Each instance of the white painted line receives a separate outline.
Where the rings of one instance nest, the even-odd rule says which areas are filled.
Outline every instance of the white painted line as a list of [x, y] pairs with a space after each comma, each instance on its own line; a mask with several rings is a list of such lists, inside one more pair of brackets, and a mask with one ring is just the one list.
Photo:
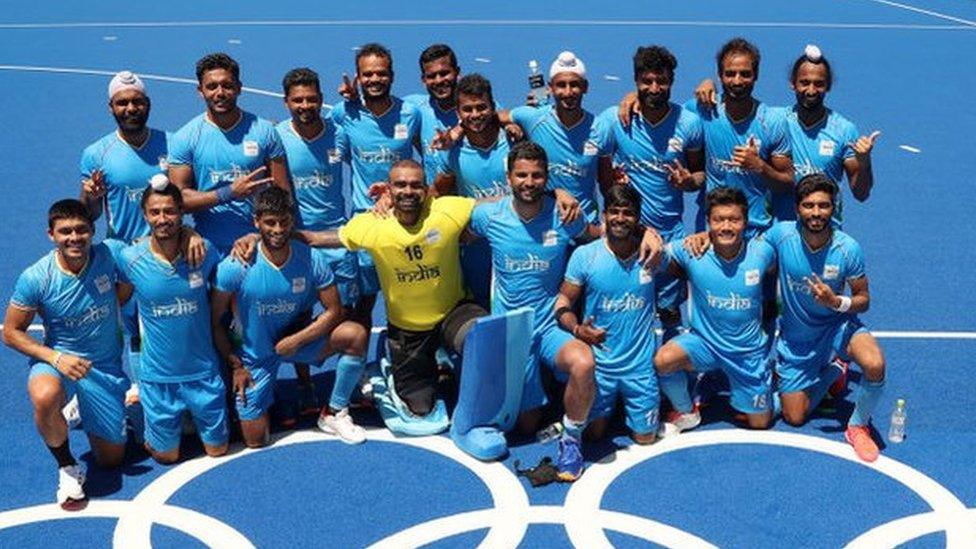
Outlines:
[[934, 11], [920, 8], [906, 4], [895, 2], [888, 0], [871, 0], [873, 2], [923, 14], [938, 18], [963, 24], [972, 27], [976, 27], [976, 21], [960, 18]]
[[473, 59], [477, 62], [484, 63], [490, 63], [491, 59], [483, 57], [476, 57]]
[[116, 41], [118, 37], [116, 36], [104, 36], [102, 37], [103, 41]]
[[[309, 20], [171, 21], [125, 22], [70, 22], [48, 23], [0, 23], [0, 29], [50, 29], [73, 28], [172, 28], [195, 27], [263, 27], [314, 26], [379, 26], [402, 27], [433, 26], [499, 26], [520, 27], [533, 26], [676, 27], [742, 27], [765, 28], [807, 28], [864, 30], [868, 29], [887, 30], [973, 30], [975, 23], [932, 12], [928, 14], [964, 23], [960, 25], [933, 25], [911, 24], [804, 22], [726, 21], [682, 20], [557, 20], [549, 19], [527, 20], [481, 20], [459, 19], [421, 20]], [[914, 11], [925, 11], [914, 7]]]
[[917, 154], [921, 152], [921, 149], [912, 146], [906, 145], [900, 145], [899, 148], [906, 151]]
[[603, 79], [609, 81], [620, 81], [620, 77], [615, 75], [610, 75], [608, 74], [603, 76]]
[[242, 43], [243, 42], [239, 39], [235, 39], [231, 38], [233, 39], [228, 39], [228, 43], [238, 45]]

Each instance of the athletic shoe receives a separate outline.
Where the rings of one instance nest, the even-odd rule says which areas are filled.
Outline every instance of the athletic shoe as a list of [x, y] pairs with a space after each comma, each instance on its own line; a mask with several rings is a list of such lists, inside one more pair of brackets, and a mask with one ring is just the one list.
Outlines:
[[863, 461], [868, 462], [874, 462], [879, 456], [879, 448], [871, 436], [870, 429], [866, 426], [849, 425], [845, 432], [845, 437], [848, 443], [850, 443], [858, 457]]
[[62, 509], [66, 511], [78, 511], [84, 509], [87, 504], [87, 497], [83, 489], [85, 481], [85, 470], [79, 465], [76, 464], [59, 468], [59, 483], [57, 493], [57, 500]]
[[[700, 425], [701, 421], [701, 416], [697, 409], [693, 409], [690, 413], [682, 413], [676, 410], [672, 410], [668, 413], [665, 423], [662, 427], [659, 432], [663, 437], [668, 436], [693, 429]], [[669, 423], [671, 427], [668, 427]]]
[[366, 440], [365, 430], [361, 427], [355, 424], [349, 414], [348, 408], [344, 408], [336, 413], [332, 414], [326, 405], [319, 416], [317, 424], [319, 428], [325, 433], [337, 436], [344, 442], [348, 444], [359, 444]]
[[581, 446], [579, 441], [571, 436], [564, 434], [559, 438], [559, 453], [557, 461], [558, 479], [562, 482], [572, 482], [578, 479], [582, 474], [584, 470], [584, 464], [581, 452]]
[[832, 385], [828, 389], [828, 394], [833, 398], [837, 398], [842, 395], [847, 391], [847, 385], [849, 362], [845, 361], [838, 357], [837, 357], [832, 361], [832, 365], [841, 369], [841, 373]]
[[70, 430], [81, 424], [81, 418], [77, 394], [76, 396], [75, 394], [71, 399], [62, 409], [62, 414]]
[[314, 382], [307, 383], [298, 385], [298, 395], [297, 406], [299, 415], [304, 416], [308, 416], [313, 415], [319, 412], [320, 405], [316, 396]]

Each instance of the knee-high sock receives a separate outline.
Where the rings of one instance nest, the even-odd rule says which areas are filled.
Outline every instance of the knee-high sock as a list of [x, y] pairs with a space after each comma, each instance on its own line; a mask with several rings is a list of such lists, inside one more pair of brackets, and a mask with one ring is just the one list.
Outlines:
[[687, 375], [684, 371], [680, 371], [665, 375], [660, 375], [659, 379], [661, 390], [668, 398], [676, 410], [682, 413], [688, 413], [692, 411], [693, 407], [691, 397], [688, 388], [688, 382]]
[[877, 381], [871, 381], [864, 378], [860, 385], [855, 407], [848, 423], [849, 426], [864, 426], [868, 424], [871, 418], [874, 409], [882, 393], [885, 382], [884, 379]]
[[365, 359], [361, 357], [343, 354], [339, 356], [336, 365], [336, 376], [329, 403], [329, 407], [333, 410], [337, 411], [348, 406], [351, 394], [357, 385], [362, 375], [365, 363]]

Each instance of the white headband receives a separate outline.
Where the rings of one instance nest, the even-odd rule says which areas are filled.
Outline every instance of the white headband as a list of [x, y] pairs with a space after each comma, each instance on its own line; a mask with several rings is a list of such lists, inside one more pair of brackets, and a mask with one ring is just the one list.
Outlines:
[[122, 91], [134, 89], [145, 95], [145, 87], [141, 79], [136, 75], [130, 71], [121, 71], [114, 76], [110, 82], [108, 88], [108, 95], [110, 100], [116, 94]]
[[567, 72], [574, 73], [584, 78], [586, 73], [585, 65], [573, 52], [567, 51], [562, 51], [550, 67], [549, 76], [551, 80], [557, 73]]

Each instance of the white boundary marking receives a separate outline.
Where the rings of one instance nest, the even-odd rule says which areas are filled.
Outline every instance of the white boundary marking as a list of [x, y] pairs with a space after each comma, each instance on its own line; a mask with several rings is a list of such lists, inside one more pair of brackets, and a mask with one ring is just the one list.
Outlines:
[[849, 549], [874, 549], [878, 547], [902, 545], [917, 538], [949, 528], [952, 524], [969, 522], [976, 525], [976, 508], [952, 513], [938, 513], [934, 512], [922, 513], [898, 519], [874, 528], [857, 537], [846, 546]]
[[976, 21], [969, 20], [930, 10], [920, 8], [906, 4], [895, 2], [888, 0], [870, 0], [873, 2], [914, 12], [958, 23], [961, 23], [972, 28], [976, 28]]
[[881, 0], [872, 0], [962, 23], [958, 25], [861, 23], [733, 21], [677, 20], [612, 20], [504, 19], [485, 20], [463, 19], [399, 20], [395, 19], [377, 20], [358, 19], [346, 20], [261, 20], [167, 21], [134, 22], [130, 21], [30, 23], [0, 23], [0, 30], [31, 29], [123, 28], [237, 27], [352, 26], [381, 26], [404, 27], [433, 26], [507, 26], [511, 27], [530, 26], [679, 27], [741, 27], [764, 28], [813, 28], [863, 30], [870, 29], [893, 30], [973, 30], [976, 23]]

